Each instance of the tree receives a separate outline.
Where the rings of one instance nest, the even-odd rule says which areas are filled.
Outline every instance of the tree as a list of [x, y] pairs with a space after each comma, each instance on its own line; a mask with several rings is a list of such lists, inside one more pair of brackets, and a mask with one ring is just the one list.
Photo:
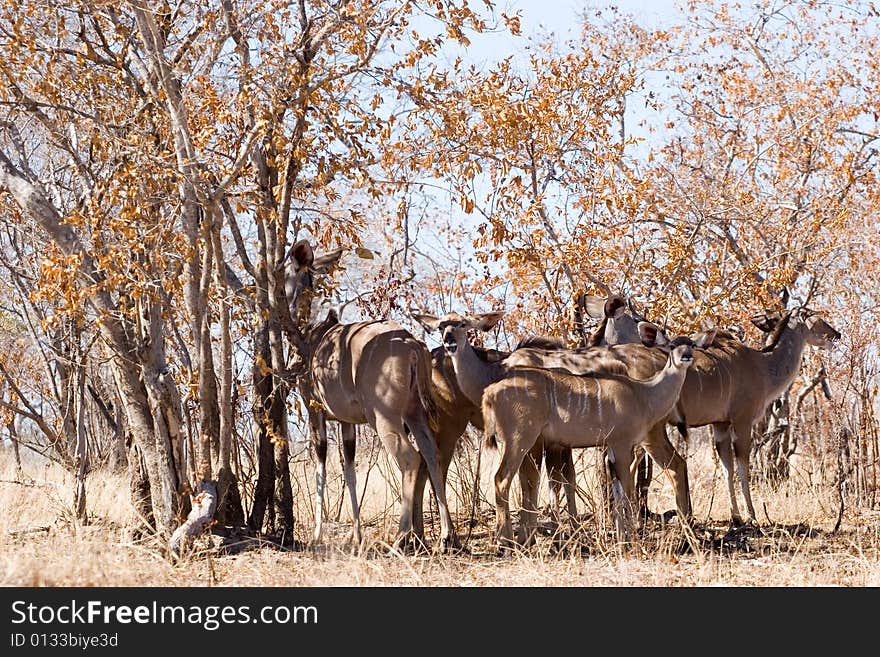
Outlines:
[[[35, 227], [49, 239], [35, 295], [63, 298], [50, 322], [82, 312], [93, 323], [112, 367], [134, 448], [134, 490], [149, 491], [150, 504], [141, 510], [166, 537], [183, 518], [187, 491], [203, 490], [219, 473], [222, 495], [218, 505], [231, 519], [240, 517], [231, 465], [232, 336], [236, 330], [254, 335], [252, 391], [259, 442], [259, 476], [249, 524], [254, 531], [277, 530], [290, 541], [294, 523], [288, 465], [287, 400], [292, 380], [287, 364], [295, 359], [311, 297], [293, 265], [306, 256], [298, 246], [305, 235], [322, 248], [356, 246], [364, 215], [338, 206], [343, 190], [357, 189], [373, 201], [382, 199], [370, 171], [393, 119], [378, 112], [384, 90], [436, 52], [437, 39], [458, 38], [465, 23], [480, 24], [465, 2], [435, 2], [428, 20], [439, 35], [425, 39], [409, 34], [409, 19], [425, 11], [416, 2], [307, 1], [291, 4], [223, 0], [208, 4], [186, 2], [154, 9], [103, 2], [77, 2], [63, 7], [16, 2], [0, 11], [0, 43], [7, 56], [0, 68], [0, 101], [6, 109], [0, 163], [3, 220]], [[379, 61], [389, 43], [398, 50], [394, 59]], [[197, 400], [196, 418], [183, 414]], [[45, 25], [53, 25], [54, 37], [46, 38]], [[199, 437], [193, 446], [186, 439], [190, 432]], [[219, 333], [220, 354], [212, 344]]]

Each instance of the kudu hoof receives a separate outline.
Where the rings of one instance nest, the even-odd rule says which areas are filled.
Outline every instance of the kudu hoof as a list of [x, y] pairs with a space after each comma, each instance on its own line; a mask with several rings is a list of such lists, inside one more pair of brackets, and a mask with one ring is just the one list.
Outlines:
[[398, 536], [395, 540], [392, 548], [406, 554], [418, 554], [416, 553], [427, 551], [427, 546], [422, 538], [414, 533], [409, 533]]
[[512, 538], [503, 537], [496, 539], [496, 556], [507, 558], [512, 557], [515, 552], [520, 550], [520, 545]]
[[464, 547], [456, 534], [450, 537], [443, 537], [440, 541], [439, 550], [445, 554], [454, 554], [464, 552]]

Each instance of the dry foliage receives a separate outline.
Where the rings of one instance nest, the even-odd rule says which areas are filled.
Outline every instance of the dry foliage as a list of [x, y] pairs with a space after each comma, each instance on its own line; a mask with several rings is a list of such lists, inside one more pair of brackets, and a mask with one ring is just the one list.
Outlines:
[[[426, 583], [767, 583], [811, 584], [877, 584], [875, 516], [878, 508], [877, 344], [880, 67], [874, 4], [788, 0], [745, 7], [707, 0], [692, 0], [671, 28], [652, 31], [613, 9], [584, 14], [581, 37], [564, 45], [540, 36], [520, 53], [479, 68], [454, 55], [489, 29], [520, 35], [519, 18], [474, 0], [231, 1], [161, 3], [156, 7], [85, 1], [57, 4], [19, 0], [0, 7], [0, 434], [33, 486], [8, 473], [0, 495], [23, 514], [2, 518], [6, 582], [201, 583], [333, 583]], [[756, 500], [767, 502], [767, 527], [729, 536], [710, 522], [716, 479], [705, 439], [693, 438], [692, 497], [703, 526], [682, 555], [680, 530], [653, 532], [624, 554], [592, 515], [572, 549], [557, 555], [545, 540], [535, 553], [497, 560], [484, 542], [486, 499], [480, 499], [472, 556], [403, 558], [382, 549], [399, 495], [399, 478], [370, 434], [360, 436], [359, 465], [373, 550], [355, 559], [334, 543], [318, 554], [261, 549], [173, 566], [155, 549], [188, 512], [188, 495], [203, 479], [221, 482], [220, 524], [244, 527], [265, 541], [307, 540], [312, 524], [313, 482], [303, 401], [296, 387], [304, 324], [326, 304], [347, 303], [348, 317], [394, 318], [417, 331], [407, 312], [506, 310], [506, 321], [487, 346], [506, 348], [531, 331], [579, 341], [571, 303], [583, 291], [625, 293], [652, 319], [686, 333], [701, 325], [739, 326], [753, 346], [762, 338], [746, 321], [757, 311], [811, 305], [844, 333], [831, 354], [810, 354], [771, 425], [785, 431], [755, 439]], [[476, 472], [475, 447], [464, 438], [448, 484], [465, 536]], [[290, 273], [303, 238], [316, 249], [310, 273]], [[580, 455], [583, 489], [591, 490], [592, 456]], [[480, 492], [490, 491], [491, 455], [483, 454]], [[600, 508], [588, 491], [580, 500], [587, 512]], [[328, 507], [342, 510], [340, 486]], [[130, 488], [133, 507], [118, 492]]]

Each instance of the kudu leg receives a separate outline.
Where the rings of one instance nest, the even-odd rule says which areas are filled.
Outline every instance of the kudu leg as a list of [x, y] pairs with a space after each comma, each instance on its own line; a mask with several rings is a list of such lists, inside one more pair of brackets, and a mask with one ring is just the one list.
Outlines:
[[326, 473], [327, 438], [326, 427], [326, 419], [322, 414], [310, 418], [310, 426], [312, 437], [312, 441], [317, 460], [316, 469], [316, 501], [315, 526], [313, 538], [315, 544], [319, 544], [322, 538]]
[[733, 426], [733, 452], [737, 467], [737, 473], [749, 516], [749, 521], [755, 523], [757, 519], [750, 492], [750, 461], [752, 422], [736, 422]]
[[352, 538], [355, 549], [359, 548], [362, 538], [359, 516], [359, 506], [357, 494], [355, 459], [356, 443], [356, 436], [355, 425], [347, 423], [341, 423], [341, 429], [343, 449], [344, 477], [350, 501], [353, 525], [352, 532]]
[[[659, 425], [651, 429], [647, 440], [643, 446], [649, 457], [670, 474], [675, 491], [677, 512], [684, 523], [690, 518], [692, 511], [686, 461], [673, 447], [667, 436], [665, 426]], [[641, 450], [637, 449], [634, 454], [641, 454]], [[637, 462], [643, 460], [637, 457]]]
[[730, 505], [730, 509], [731, 521], [736, 524], [743, 524], [739, 511], [736, 496], [734, 481], [733, 454], [733, 449], [731, 435], [731, 428], [729, 424], [713, 424], [712, 429], [715, 448], [720, 460], [726, 472]]
[[577, 515], [575, 473], [572, 448], [545, 444], [544, 451], [553, 503], [553, 509], [555, 516], [558, 512], [559, 506], [559, 494], [560, 488], [564, 491], [568, 513], [573, 522]]
[[518, 537], [519, 542], [525, 546], [532, 545], [535, 541], [538, 511], [537, 504], [540, 476], [540, 464], [544, 449], [543, 442], [539, 440], [533, 448], [527, 453], [523, 459], [518, 471], [522, 495], [522, 501]]
[[618, 456], [613, 449], [608, 448], [608, 459], [612, 463], [616, 478], [612, 484], [612, 488], [619, 488], [618, 494], [615, 494], [615, 522], [619, 541], [628, 543], [632, 537], [634, 529], [634, 511], [636, 503], [634, 481], [631, 469], [632, 457], [632, 449]]
[[636, 488], [638, 503], [639, 514], [641, 518], [647, 519], [651, 517], [648, 502], [648, 493], [653, 476], [653, 459], [641, 448], [636, 448], [633, 466], [635, 470]]
[[419, 452], [427, 467], [432, 486], [436, 497], [441, 526], [441, 547], [445, 550], [451, 549], [458, 546], [458, 541], [446, 500], [445, 489], [445, 477], [441, 472], [435, 440], [430, 430], [416, 422], [409, 425]]
[[375, 430], [386, 451], [395, 461], [401, 473], [401, 487], [402, 495], [398, 531], [394, 541], [394, 547], [403, 547], [413, 536], [413, 494], [420, 464], [419, 454], [412, 446], [405, 434], [402, 426], [382, 418], [377, 418], [375, 422]]
[[[456, 432], [457, 427], [450, 429], [442, 424], [440, 430], [435, 434], [441, 471], [444, 481], [447, 481], [448, 471], [452, 461], [457, 443], [463, 433], [464, 428]], [[428, 479], [428, 471], [426, 463], [422, 459], [419, 469], [413, 494], [413, 530], [416, 536], [423, 539], [424, 535], [423, 501], [425, 485]]]
[[496, 431], [496, 440], [501, 455], [499, 465], [494, 477], [496, 514], [496, 539], [499, 549], [506, 550], [514, 545], [512, 526], [509, 508], [509, 493], [510, 487], [522, 464], [527, 448], [518, 447], [515, 443], [508, 442], [501, 433]]

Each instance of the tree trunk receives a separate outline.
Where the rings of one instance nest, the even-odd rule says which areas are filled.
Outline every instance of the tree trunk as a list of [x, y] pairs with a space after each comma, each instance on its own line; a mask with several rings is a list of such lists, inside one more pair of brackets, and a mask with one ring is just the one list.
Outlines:
[[76, 369], [76, 379], [77, 383], [76, 392], [76, 435], [75, 454], [76, 480], [73, 506], [76, 518], [84, 524], [88, 523], [85, 480], [88, 467], [87, 438], [85, 423], [85, 410], [86, 406], [85, 391], [85, 366], [80, 362]]
[[150, 487], [146, 465], [141, 453], [136, 444], [132, 444], [129, 449], [127, 460], [128, 464], [131, 499], [136, 518], [135, 531], [136, 537], [153, 532], [156, 524], [152, 509]]
[[22, 467], [20, 453], [19, 440], [16, 429], [14, 418], [11, 418], [8, 423], [7, 427], [12, 445], [16, 467], [16, 474], [17, 476], [22, 472]]
[[254, 408], [254, 416], [257, 438], [257, 480], [254, 493], [254, 498], [248, 525], [253, 532], [260, 532], [265, 528], [270, 532], [274, 532], [274, 502], [275, 462], [271, 436], [272, 378], [268, 366], [269, 357], [268, 348], [268, 322], [264, 320], [256, 334], [255, 347], [256, 361], [253, 366], [253, 385], [255, 397]]
[[244, 524], [244, 514], [237, 480], [231, 465], [233, 418], [233, 402], [232, 397], [233, 375], [232, 363], [233, 359], [230, 320], [230, 309], [228, 299], [230, 293], [220, 241], [219, 227], [212, 231], [212, 244], [214, 251], [215, 272], [219, 289], [224, 293], [220, 306], [221, 338], [221, 369], [219, 401], [219, 453], [218, 494], [215, 518], [218, 524], [223, 525], [240, 526]]
[[211, 524], [216, 506], [217, 490], [213, 481], [207, 480], [202, 480], [192, 501], [192, 508], [185, 522], [176, 529], [169, 541], [169, 548], [174, 555], [180, 555], [181, 551], [188, 547], [193, 539], [203, 533]]

